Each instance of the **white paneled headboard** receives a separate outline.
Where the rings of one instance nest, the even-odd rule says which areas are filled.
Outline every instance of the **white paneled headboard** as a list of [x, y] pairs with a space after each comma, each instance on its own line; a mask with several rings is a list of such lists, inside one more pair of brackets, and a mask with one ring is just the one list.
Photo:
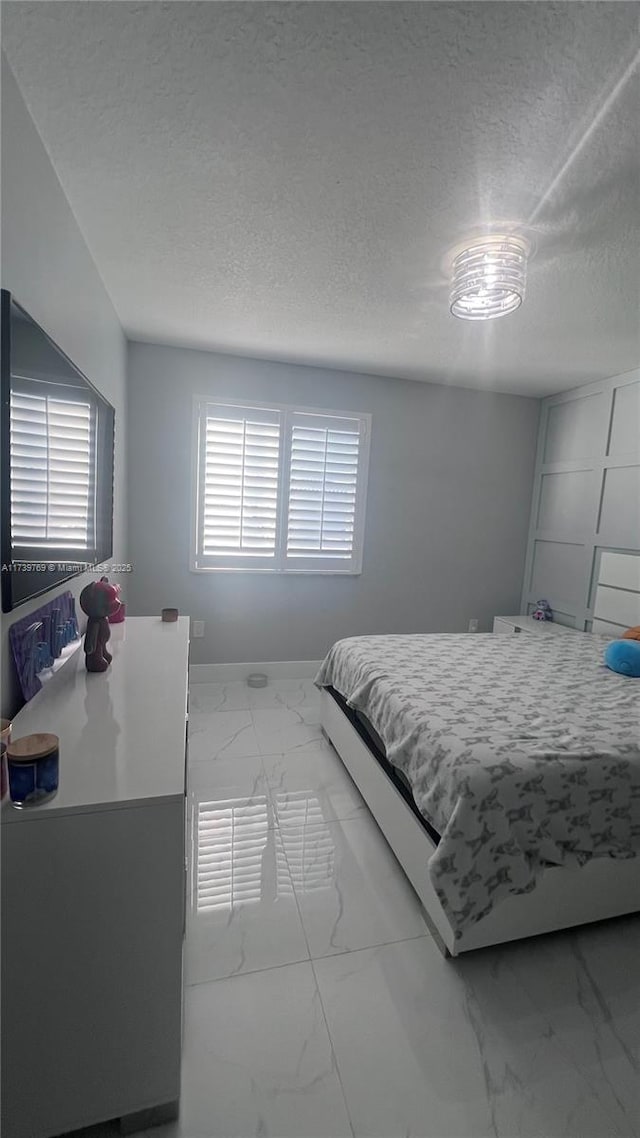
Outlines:
[[592, 631], [620, 635], [629, 627], [640, 624], [640, 554], [630, 554], [602, 551], [598, 581], [595, 597]]
[[601, 553], [616, 550], [629, 554], [640, 553], [640, 368], [633, 371], [547, 398], [542, 405], [521, 613], [531, 612], [540, 597], [548, 598], [557, 621], [584, 631], [596, 616], [593, 605]]

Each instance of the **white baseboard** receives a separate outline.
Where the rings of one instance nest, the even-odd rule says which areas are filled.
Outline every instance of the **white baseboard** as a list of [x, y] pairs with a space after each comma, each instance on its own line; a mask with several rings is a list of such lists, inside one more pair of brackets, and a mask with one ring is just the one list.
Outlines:
[[249, 674], [257, 672], [266, 674], [271, 681], [280, 678], [314, 678], [320, 668], [321, 660], [314, 661], [284, 661], [206, 664], [191, 665], [189, 671], [190, 684], [199, 683], [226, 682], [236, 680], [244, 680]]

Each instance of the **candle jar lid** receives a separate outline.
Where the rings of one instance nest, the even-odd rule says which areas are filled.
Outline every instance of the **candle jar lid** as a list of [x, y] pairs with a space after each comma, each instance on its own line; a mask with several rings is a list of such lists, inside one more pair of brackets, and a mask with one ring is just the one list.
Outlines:
[[58, 750], [59, 744], [59, 739], [57, 735], [49, 733], [34, 733], [11, 741], [7, 747], [7, 758], [13, 762], [32, 762], [37, 759], [43, 758]]

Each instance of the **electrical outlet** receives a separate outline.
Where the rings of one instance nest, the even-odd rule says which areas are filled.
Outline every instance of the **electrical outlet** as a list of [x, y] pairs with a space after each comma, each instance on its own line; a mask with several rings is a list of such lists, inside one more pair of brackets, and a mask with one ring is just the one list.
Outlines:
[[192, 620], [192, 634], [193, 638], [203, 638], [205, 629], [205, 622], [201, 620]]
[[468, 627], [468, 633], [476, 633], [478, 630], [478, 619], [470, 619]]

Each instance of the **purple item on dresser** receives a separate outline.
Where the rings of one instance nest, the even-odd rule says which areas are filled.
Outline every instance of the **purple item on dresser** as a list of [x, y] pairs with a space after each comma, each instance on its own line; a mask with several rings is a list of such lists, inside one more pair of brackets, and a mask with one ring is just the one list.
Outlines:
[[43, 605], [37, 610], [15, 622], [9, 630], [9, 638], [23, 697], [28, 702], [42, 687], [38, 672], [44, 667], [51, 666], [60, 655], [63, 647], [71, 641], [79, 639], [74, 597], [70, 591], [66, 591]]

